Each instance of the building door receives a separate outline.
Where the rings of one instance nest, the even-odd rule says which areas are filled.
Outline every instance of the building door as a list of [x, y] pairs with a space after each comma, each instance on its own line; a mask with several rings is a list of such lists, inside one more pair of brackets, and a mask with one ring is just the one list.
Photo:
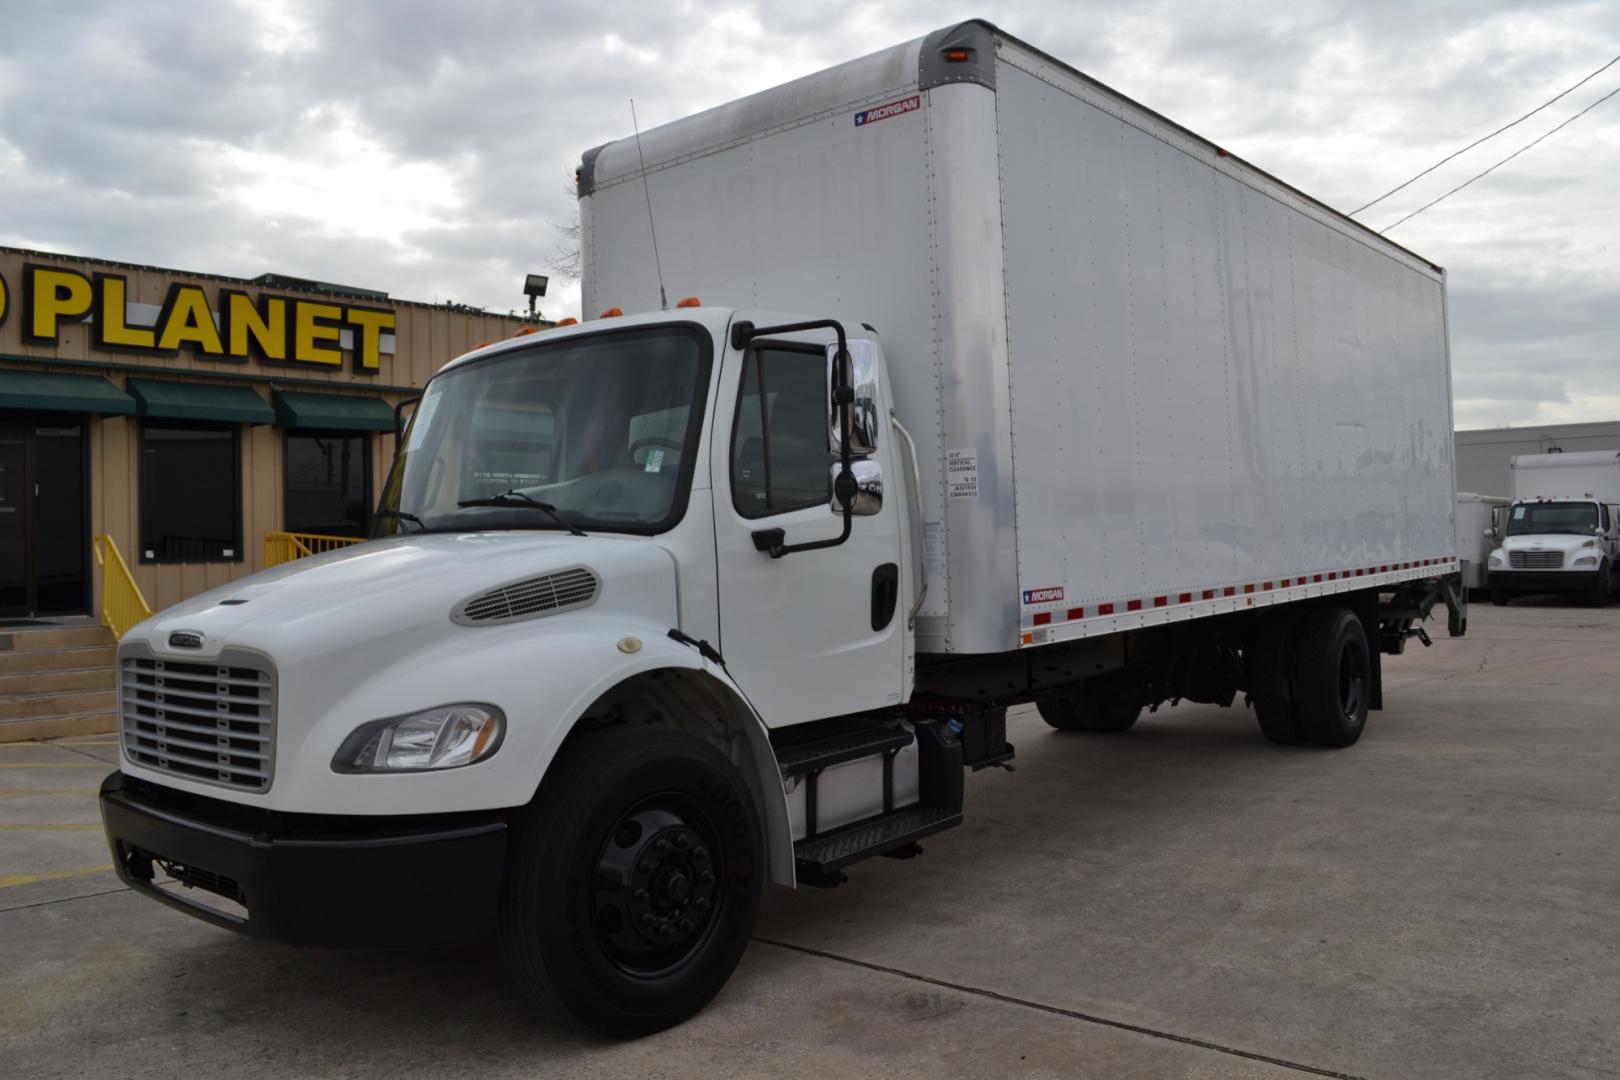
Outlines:
[[80, 614], [89, 610], [88, 581], [88, 522], [86, 506], [84, 424], [81, 418], [64, 417], [38, 421], [0, 421], [0, 616], [19, 616]]
[[371, 470], [370, 449], [374, 437], [372, 433], [290, 431], [286, 434], [284, 528], [290, 532], [361, 538], [369, 535], [371, 500], [370, 484]]

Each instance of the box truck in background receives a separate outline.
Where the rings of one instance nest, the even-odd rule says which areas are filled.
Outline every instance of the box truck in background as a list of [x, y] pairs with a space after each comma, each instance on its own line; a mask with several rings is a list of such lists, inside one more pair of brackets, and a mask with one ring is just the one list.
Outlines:
[[1460, 491], [1456, 497], [1455, 518], [1456, 550], [1459, 562], [1460, 581], [1463, 588], [1470, 591], [1487, 588], [1487, 569], [1490, 553], [1499, 546], [1503, 534], [1506, 509], [1513, 501], [1506, 497], [1482, 495]]
[[571, 1021], [615, 1036], [676, 1024], [719, 991], [747, 945], [765, 883], [834, 885], [862, 858], [908, 854], [970, 812], [963, 771], [1007, 763], [1006, 708], [1029, 702], [1060, 732], [1116, 734], [1177, 701], [1252, 705], [1264, 736], [1278, 743], [1349, 747], [1382, 702], [1381, 656], [1401, 652], [1438, 603], [1460, 634], [1444, 274], [1435, 266], [985, 22], [968, 22], [585, 154], [580, 173], [586, 305], [603, 317], [481, 348], [448, 364], [425, 389], [384, 490], [377, 541], [290, 564], [197, 597], [142, 624], [120, 646], [122, 769], [103, 787], [102, 808], [120, 875], [138, 891], [249, 935], [310, 943], [411, 942], [496, 934], [521, 988]]
[[1515, 595], [1572, 593], [1594, 606], [1605, 606], [1620, 584], [1615, 575], [1620, 572], [1620, 454], [1619, 450], [1519, 455], [1512, 458], [1513, 502], [1506, 512], [1504, 534], [1497, 549], [1489, 556], [1488, 581], [1493, 604], [1504, 605]]

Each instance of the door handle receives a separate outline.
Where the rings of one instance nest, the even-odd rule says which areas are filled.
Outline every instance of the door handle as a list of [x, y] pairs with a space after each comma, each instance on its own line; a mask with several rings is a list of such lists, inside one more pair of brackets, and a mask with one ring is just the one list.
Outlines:
[[871, 610], [871, 626], [873, 631], [881, 631], [889, 624], [893, 617], [898, 602], [899, 588], [899, 569], [896, 563], [885, 563], [875, 568], [872, 575]]

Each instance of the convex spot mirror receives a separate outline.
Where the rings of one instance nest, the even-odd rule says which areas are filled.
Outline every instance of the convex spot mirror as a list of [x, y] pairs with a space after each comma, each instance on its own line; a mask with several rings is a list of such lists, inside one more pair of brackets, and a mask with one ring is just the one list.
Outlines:
[[852, 484], [847, 482], [841, 487], [839, 480], [841, 472], [841, 465], [835, 461], [830, 468], [830, 477], [833, 494], [829, 505], [833, 514], [842, 515], [846, 497], [851, 499], [851, 513], [856, 516], [870, 516], [880, 512], [883, 498], [883, 484], [880, 466], [875, 460], [858, 460], [851, 463]]
[[[880, 416], [877, 401], [878, 356], [875, 343], [869, 340], [857, 339], [847, 341], [849, 364], [843, 383], [853, 389], [853, 402], [843, 407], [847, 414], [851, 454], [858, 456], [874, 453], [877, 449]], [[827, 347], [828, 373], [828, 402], [832, 401], [831, 390], [841, 382], [837, 377], [838, 345], [832, 344]], [[829, 449], [835, 455], [840, 452], [839, 407], [833, 405], [830, 410]]]

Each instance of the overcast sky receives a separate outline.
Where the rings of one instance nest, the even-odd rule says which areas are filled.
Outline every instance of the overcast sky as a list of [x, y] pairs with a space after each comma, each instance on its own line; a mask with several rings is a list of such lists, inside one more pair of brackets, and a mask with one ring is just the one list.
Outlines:
[[[1620, 52], [1620, 3], [1366, 0], [1225, 3], [1005, 3], [1000, 6], [827, 0], [616, 3], [611, 0], [165, 3], [0, 0], [0, 243], [244, 277], [272, 271], [386, 290], [397, 297], [521, 309], [523, 273], [545, 270], [571, 209], [570, 181], [581, 150], [628, 134], [631, 96], [644, 129], [971, 17], [981, 15], [1338, 208], [1351, 210], [1450, 152], [1538, 105]], [[1389, 234], [1449, 270], [1456, 419], [1459, 427], [1620, 418], [1620, 95], [1478, 183]], [[1619, 64], [1550, 108], [1448, 165], [1360, 218], [1381, 228], [1495, 162], [1620, 85]], [[554, 279], [546, 316], [578, 315], [578, 290]]]

